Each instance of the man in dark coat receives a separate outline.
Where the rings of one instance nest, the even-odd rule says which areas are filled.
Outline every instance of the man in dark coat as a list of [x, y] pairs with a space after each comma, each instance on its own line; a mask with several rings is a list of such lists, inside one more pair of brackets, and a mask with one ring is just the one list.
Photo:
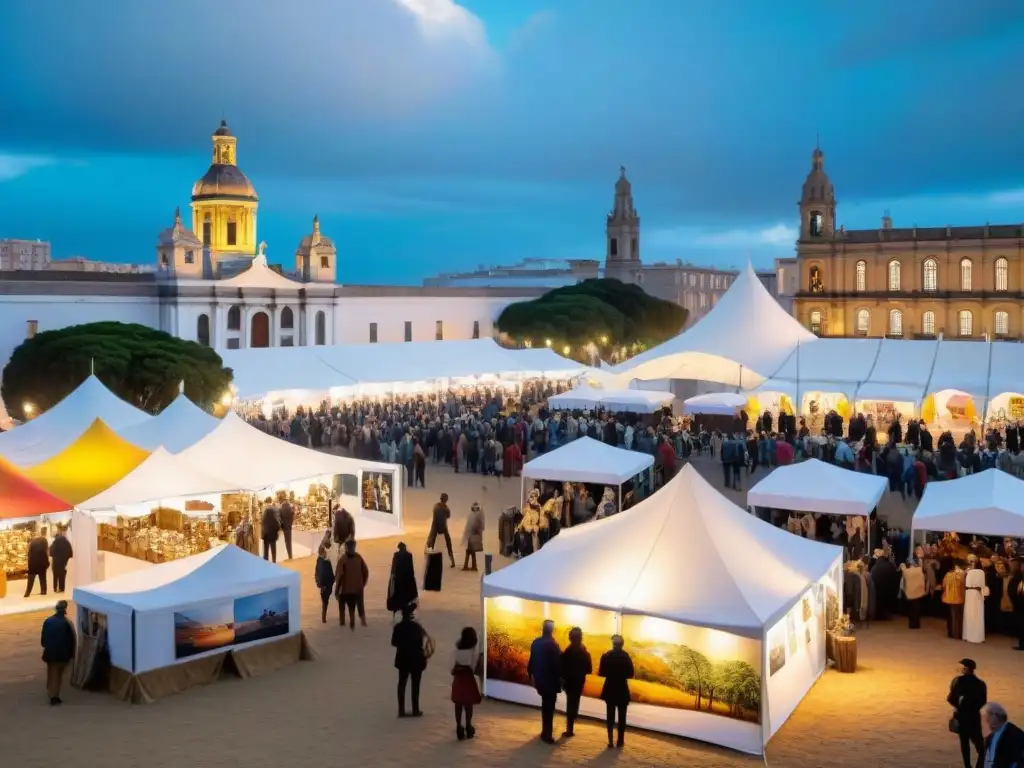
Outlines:
[[435, 504], [432, 514], [432, 522], [427, 543], [427, 548], [433, 550], [438, 534], [444, 537], [450, 560], [450, 568], [456, 567], [448, 524], [451, 514], [448, 504], [448, 497], [447, 493], [442, 493], [439, 502]]
[[895, 612], [897, 603], [901, 578], [898, 570], [891, 559], [884, 557], [883, 550], [875, 550], [874, 555], [876, 560], [869, 572], [876, 591], [876, 613], [875, 618], [879, 620], [886, 620]]
[[566, 711], [567, 725], [564, 737], [570, 738], [574, 736], [574, 725], [578, 716], [580, 703], [587, 676], [593, 673], [592, 659], [589, 652], [583, 642], [583, 633], [579, 627], [575, 627], [570, 630], [569, 637], [569, 644], [563, 652], [561, 657], [562, 669], [562, 678], [564, 682], [566, 697]]
[[1008, 714], [1003, 706], [991, 701], [983, 708], [983, 715], [990, 734], [985, 739], [984, 766], [994, 768], [1017, 768], [1024, 760], [1024, 732], [1018, 727], [1008, 721]]
[[400, 542], [393, 556], [387, 599], [387, 609], [394, 614], [415, 602], [418, 596], [413, 557], [408, 551], [405, 542]]
[[55, 613], [43, 622], [41, 633], [42, 659], [47, 666], [47, 689], [51, 706], [61, 705], [60, 693], [65, 670], [74, 657], [76, 649], [76, 636], [74, 628], [66, 616], [68, 604], [62, 599], [56, 604]]
[[28, 578], [25, 595], [26, 598], [30, 596], [37, 577], [40, 585], [40, 594], [44, 596], [47, 594], [47, 574], [50, 564], [48, 544], [47, 539], [42, 536], [37, 536], [29, 542], [27, 553], [27, 562]]
[[542, 724], [541, 741], [554, 745], [553, 730], [554, 713], [557, 697], [561, 690], [561, 651], [553, 636], [555, 622], [548, 620], [543, 623], [542, 635], [532, 642], [527, 670], [531, 681], [541, 700]]
[[66, 537], [63, 530], [59, 530], [49, 548], [49, 553], [52, 571], [54, 592], [62, 594], [65, 590], [65, 582], [68, 562], [73, 556], [73, 549], [71, 543]]
[[604, 679], [601, 695], [601, 699], [606, 702], [606, 722], [609, 748], [613, 746], [613, 733], [617, 729], [617, 740], [614, 744], [620, 748], [624, 746], [624, 735], [626, 723], [626, 711], [631, 698], [627, 680], [634, 678], [634, 668], [630, 656], [623, 649], [624, 641], [620, 635], [612, 635], [612, 650], [605, 652], [600, 659], [598, 675]]
[[261, 520], [261, 537], [263, 544], [263, 556], [265, 560], [272, 559], [276, 564], [276, 546], [281, 527], [281, 523], [278, 511], [272, 504], [272, 499], [268, 497], [265, 501], [265, 505]]
[[1018, 559], [1010, 564], [1011, 576], [1007, 584], [1007, 588], [1014, 611], [1014, 618], [1015, 628], [1018, 639], [1018, 644], [1015, 650], [1024, 651], [1024, 575], [1022, 571], [1024, 564]]
[[981, 768], [984, 762], [985, 748], [981, 725], [981, 711], [987, 702], [987, 685], [975, 675], [976, 664], [973, 660], [965, 658], [959, 662], [959, 675], [953, 679], [947, 701], [953, 707], [963, 760], [964, 768], [972, 768], [970, 757], [970, 745], [974, 745], [977, 752], [977, 768]]
[[279, 507], [279, 518], [284, 538], [285, 546], [288, 560], [292, 559], [292, 531], [294, 520], [294, 512], [292, 504], [286, 496]]

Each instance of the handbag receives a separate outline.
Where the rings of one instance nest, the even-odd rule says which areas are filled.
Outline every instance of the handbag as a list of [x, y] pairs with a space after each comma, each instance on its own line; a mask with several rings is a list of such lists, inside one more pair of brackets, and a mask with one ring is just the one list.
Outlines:
[[436, 650], [436, 646], [432, 637], [424, 629], [423, 652], [425, 660], [429, 660], [434, 654]]
[[950, 717], [948, 725], [949, 731], [951, 733], [958, 734], [960, 729], [960, 725], [956, 715], [955, 714]]

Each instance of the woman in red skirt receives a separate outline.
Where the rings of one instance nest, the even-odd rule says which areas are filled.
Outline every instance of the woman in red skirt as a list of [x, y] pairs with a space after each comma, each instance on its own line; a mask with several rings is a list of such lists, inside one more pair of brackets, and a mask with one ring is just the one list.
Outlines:
[[[456, 733], [459, 740], [467, 738], [472, 739], [475, 735], [475, 729], [472, 724], [473, 708], [483, 700], [476, 676], [482, 672], [482, 658], [477, 648], [478, 641], [476, 631], [471, 627], [464, 627], [453, 652], [451, 665], [452, 681], [451, 699], [454, 704], [457, 727]], [[465, 715], [465, 726], [463, 726], [463, 711]]]

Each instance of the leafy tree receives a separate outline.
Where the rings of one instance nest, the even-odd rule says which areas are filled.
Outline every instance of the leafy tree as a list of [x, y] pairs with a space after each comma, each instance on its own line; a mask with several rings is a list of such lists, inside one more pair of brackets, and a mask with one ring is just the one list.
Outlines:
[[749, 663], [741, 661], [728, 661], [721, 664], [716, 668], [717, 688], [719, 698], [729, 704], [733, 716], [739, 717], [742, 709], [757, 711], [760, 705], [761, 687], [760, 675]]
[[695, 709], [699, 710], [706, 690], [711, 683], [711, 679], [714, 671], [711, 663], [705, 655], [687, 646], [680, 646], [672, 654], [669, 660], [670, 666], [677, 677], [682, 680], [684, 689], [696, 697]]
[[587, 279], [580, 283], [555, 289], [534, 300], [512, 304], [505, 308], [496, 323], [499, 330], [511, 337], [521, 340], [529, 339], [536, 344], [550, 338], [559, 346], [568, 345], [577, 351], [589, 343], [606, 344], [611, 348], [655, 345], [680, 332], [685, 325], [687, 314], [686, 310], [674, 303], [653, 297], [637, 285], [627, 284], [615, 279]]
[[17, 347], [3, 371], [0, 393], [14, 416], [26, 417], [21, 412], [25, 402], [30, 402], [41, 412], [51, 408], [83, 382], [92, 370], [114, 394], [148, 412], [158, 412], [178, 395], [180, 382], [184, 381], [186, 395], [200, 406], [209, 406], [220, 399], [231, 383], [232, 374], [215, 350], [143, 325], [114, 322], [97, 322], [42, 332]]

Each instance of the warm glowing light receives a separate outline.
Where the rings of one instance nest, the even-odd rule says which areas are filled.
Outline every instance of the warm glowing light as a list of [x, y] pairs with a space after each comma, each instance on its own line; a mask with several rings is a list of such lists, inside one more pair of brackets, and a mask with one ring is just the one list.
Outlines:
[[607, 336], [603, 335], [600, 338], [600, 343], [603, 344], [607, 344], [608, 340]]
[[563, 354], [565, 355], [569, 355], [571, 351], [571, 346], [567, 345], [563, 347]]
[[729, 659], [736, 658], [740, 652], [739, 642], [737, 637], [718, 630], [707, 629], [707, 644], [712, 656], [716, 658], [722, 658]]
[[678, 634], [676, 625], [672, 622], [663, 619], [652, 617], [646, 617], [641, 620], [639, 630], [640, 634], [643, 638], [667, 643], [676, 643]]
[[551, 339], [547, 339], [545, 340], [545, 344], [547, 347], [551, 347], [552, 345], [552, 341]]
[[523, 610], [522, 599], [511, 596], [500, 596], [494, 598], [496, 609], [508, 612], [521, 614]]
[[229, 391], [225, 392], [221, 399], [221, 404], [226, 407], [231, 406], [234, 398], [232, 393]]
[[587, 616], [587, 607], [576, 605], [568, 605], [566, 608], [566, 619], [574, 624], [583, 623]]
[[35, 408], [33, 404], [29, 402], [25, 402], [23, 405], [23, 411], [26, 416], [32, 416], [35, 411]]

